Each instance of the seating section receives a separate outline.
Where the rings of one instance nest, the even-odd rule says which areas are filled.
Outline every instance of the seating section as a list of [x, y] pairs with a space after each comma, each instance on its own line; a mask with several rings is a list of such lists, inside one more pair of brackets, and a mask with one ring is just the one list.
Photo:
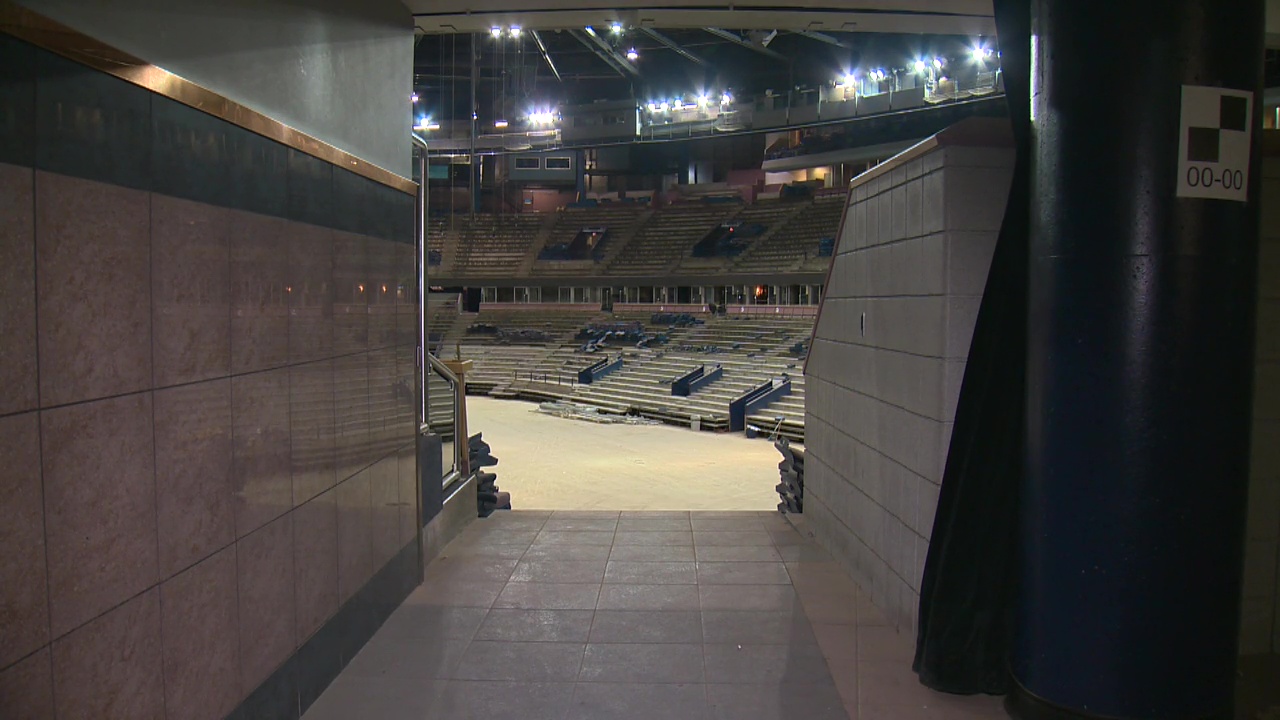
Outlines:
[[671, 270], [691, 249], [693, 245], [733, 214], [738, 206], [722, 203], [699, 203], [673, 205], [654, 213], [609, 265], [608, 274], [614, 275], [647, 276], [660, 275]]
[[607, 204], [591, 208], [568, 208], [559, 212], [543, 247], [548, 248], [572, 243], [576, 236], [585, 227], [605, 227], [608, 232], [605, 239], [595, 250], [593, 258], [581, 260], [552, 260], [538, 259], [534, 266], [534, 275], [550, 277], [589, 275], [597, 271], [597, 264], [629, 239], [647, 214], [644, 209], [636, 205]]
[[[619, 414], [632, 413], [687, 427], [696, 416], [704, 428], [726, 429], [729, 402], [756, 385], [785, 373], [792, 379], [792, 393], [747, 418], [766, 437], [774, 431], [801, 443], [804, 436], [804, 383], [801, 359], [790, 352], [797, 343], [808, 341], [813, 318], [735, 316], [704, 319], [706, 323], [682, 328], [651, 323], [652, 314], [611, 315], [582, 311], [485, 310], [457, 326], [457, 335], [447, 339], [445, 357], [453, 357], [456, 336], [463, 357], [475, 363], [468, 380], [468, 393], [536, 400], [564, 400]], [[574, 335], [589, 323], [639, 322], [652, 334], [664, 333], [669, 341], [638, 349], [634, 342], [607, 342], [599, 353], [580, 353], [583, 342]], [[687, 397], [671, 396], [670, 381], [701, 364], [710, 367], [723, 366], [724, 376]], [[623, 368], [589, 385], [577, 384], [577, 371], [597, 360], [623, 355]], [[485, 333], [466, 333], [467, 326], [484, 326]]]
[[741, 256], [733, 267], [735, 271], [754, 272], [774, 270], [779, 271], [821, 272], [830, 264], [830, 257], [820, 257], [819, 248], [821, 239], [834, 237], [837, 233], [845, 205], [843, 195], [829, 195], [819, 197], [791, 216], [787, 223]]
[[[788, 218], [806, 204], [773, 199], [761, 201], [745, 206], [727, 222], [738, 224], [743, 230], [743, 235], [751, 235], [758, 227], [759, 231], [744, 241], [748, 252], [752, 245], [766, 241], [770, 234], [776, 231]], [[701, 270], [727, 268], [733, 261], [733, 257], [723, 255], [714, 257], [694, 257], [688, 254], [679, 265], [679, 270]]]
[[[636, 205], [607, 204], [589, 208], [566, 208], [554, 214], [535, 213], [458, 215], [434, 218], [429, 222], [428, 252], [437, 277], [448, 279], [544, 278], [618, 276], [629, 277], [716, 272], [773, 273], [790, 272], [822, 273], [831, 261], [821, 250], [821, 242], [836, 236], [845, 203], [842, 191], [821, 191], [815, 199], [789, 197], [761, 199], [750, 205], [724, 201], [681, 202], [656, 210]], [[747, 237], [742, 252], [695, 257], [692, 249], [725, 222], [738, 223]], [[604, 226], [609, 233], [588, 259], [557, 259], [553, 250], [571, 245], [580, 230]]]
[[501, 278], [515, 276], [525, 258], [529, 253], [546, 220], [544, 215], [530, 213], [526, 214], [477, 214], [473, 220], [470, 216], [460, 215], [454, 218], [458, 238], [457, 255], [451, 275], [457, 277]]

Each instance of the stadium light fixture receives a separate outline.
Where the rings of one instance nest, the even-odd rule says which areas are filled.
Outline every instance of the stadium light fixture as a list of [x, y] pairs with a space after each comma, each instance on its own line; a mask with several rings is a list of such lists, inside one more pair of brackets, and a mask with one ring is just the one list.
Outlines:
[[635, 61], [638, 59], [639, 55], [636, 49], [633, 47], [627, 50], [626, 54], [626, 58], [631, 61]]
[[992, 52], [989, 48], [979, 45], [972, 48], [971, 52], [973, 60], [976, 62], [984, 62], [991, 57]]
[[521, 36], [522, 30], [519, 26], [512, 26], [509, 30], [510, 36], [513, 38], [518, 38]]
[[412, 103], [416, 104], [419, 100], [419, 95], [415, 92], [411, 94], [411, 103]]
[[914, 71], [919, 74], [920, 73], [924, 73], [927, 67], [925, 62], [921, 59], [917, 59], [914, 63]]
[[503, 119], [499, 119], [494, 122], [495, 128], [499, 129], [503, 129], [507, 128], [509, 124], [507, 120]]
[[501, 38], [502, 34], [502, 27], [493, 26], [490, 30], [492, 37], [497, 38]]
[[939, 57], [934, 57], [933, 64], [936, 69], [941, 69], [945, 64], [944, 60]]
[[702, 93], [698, 95], [697, 102], [700, 107], [707, 107], [709, 98], [706, 93]]
[[613, 34], [618, 35], [623, 34], [624, 28], [622, 24], [618, 22], [611, 23], [611, 30]]
[[733, 103], [733, 98], [730, 92], [724, 92], [721, 97], [721, 105], [727, 105]]

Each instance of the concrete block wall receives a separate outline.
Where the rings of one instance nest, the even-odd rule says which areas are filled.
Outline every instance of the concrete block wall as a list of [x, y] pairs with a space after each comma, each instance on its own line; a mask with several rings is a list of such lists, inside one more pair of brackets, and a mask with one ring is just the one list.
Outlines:
[[1264, 164], [1261, 241], [1260, 245], [1254, 415], [1243, 601], [1240, 643], [1242, 654], [1280, 653], [1280, 157], [1268, 157]]
[[1015, 155], [1010, 147], [947, 145], [945, 131], [931, 149], [909, 151], [854, 181], [808, 365], [806, 517], [818, 540], [840, 560], [900, 629], [915, 632], [921, 578], [969, 345], [1006, 201]]

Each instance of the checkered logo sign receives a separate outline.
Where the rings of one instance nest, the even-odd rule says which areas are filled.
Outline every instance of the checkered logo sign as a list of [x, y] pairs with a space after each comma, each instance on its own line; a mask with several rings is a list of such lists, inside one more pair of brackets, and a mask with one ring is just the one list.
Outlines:
[[1245, 202], [1247, 197], [1252, 121], [1252, 93], [1230, 89], [1198, 86], [1183, 86], [1178, 196], [1230, 200]]

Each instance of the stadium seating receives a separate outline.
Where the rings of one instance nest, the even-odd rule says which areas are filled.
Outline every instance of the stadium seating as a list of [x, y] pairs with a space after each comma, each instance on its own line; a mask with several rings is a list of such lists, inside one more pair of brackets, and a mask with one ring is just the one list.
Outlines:
[[[445, 341], [446, 357], [450, 357], [457, 340], [463, 357], [475, 363], [468, 379], [468, 393], [539, 400], [565, 400], [616, 413], [632, 413], [687, 427], [696, 417], [703, 428], [722, 429], [728, 425], [728, 403], [754, 385], [784, 373], [792, 378], [793, 393], [753, 414], [747, 421], [769, 436], [783, 417], [779, 434], [803, 442], [804, 392], [801, 359], [790, 354], [795, 343], [808, 340], [813, 318], [734, 316], [707, 319], [703, 324], [684, 327], [651, 324], [652, 314], [625, 313], [610, 315], [580, 310], [485, 310], [454, 327], [462, 329]], [[579, 352], [583, 343], [574, 336], [589, 323], [639, 322], [652, 334], [667, 334], [668, 342], [638, 349], [633, 343], [609, 343], [604, 352], [611, 356], [621, 353], [625, 361], [621, 369], [589, 385], [577, 384], [577, 371], [604, 356]], [[687, 397], [672, 397], [670, 383], [676, 376], [701, 365], [723, 365], [725, 376]], [[504, 332], [465, 333], [466, 327], [478, 324]], [[518, 331], [539, 329], [536, 339], [523, 339], [534, 334]]]
[[791, 216], [785, 225], [741, 255], [733, 267], [734, 271], [755, 272], [772, 270], [818, 272], [824, 271], [830, 262], [830, 257], [820, 257], [820, 241], [824, 238], [831, 238], [837, 234], [844, 207], [844, 195], [826, 195], [819, 197]]
[[651, 214], [636, 204], [617, 204], [611, 203], [588, 208], [567, 208], [559, 212], [542, 249], [569, 245], [583, 228], [602, 227], [608, 231], [604, 241], [596, 247], [592, 257], [588, 259], [571, 260], [539, 259], [534, 264], [533, 275], [551, 277], [589, 275], [597, 272], [599, 263], [605, 261], [628, 241], [641, 223]]
[[661, 275], [671, 271], [699, 240], [706, 236], [710, 231], [736, 213], [740, 206], [735, 204], [694, 202], [669, 206], [655, 213], [639, 228], [634, 237], [619, 253], [608, 266], [608, 275]]
[[477, 214], [473, 219], [467, 215], [456, 215], [453, 219], [458, 236], [456, 256], [451, 275], [458, 277], [510, 277], [515, 275], [530, 252], [535, 241], [547, 220], [544, 215], [529, 213], [525, 214]]
[[[765, 242], [772, 233], [776, 231], [795, 213], [806, 205], [805, 203], [790, 202], [778, 200], [766, 200], [747, 205], [726, 222], [736, 224], [740, 227], [747, 228], [758, 226], [763, 229], [757, 235], [744, 241], [749, 249], [753, 244]], [[727, 268], [735, 256], [695, 257], [690, 255], [682, 258], [677, 271], [720, 269]]]

